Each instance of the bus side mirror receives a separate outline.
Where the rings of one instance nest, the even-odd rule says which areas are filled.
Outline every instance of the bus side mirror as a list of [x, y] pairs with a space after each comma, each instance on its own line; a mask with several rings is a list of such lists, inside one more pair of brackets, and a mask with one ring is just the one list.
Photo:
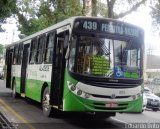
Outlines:
[[66, 61], [69, 57], [70, 47], [68, 44], [68, 46], [65, 57]]

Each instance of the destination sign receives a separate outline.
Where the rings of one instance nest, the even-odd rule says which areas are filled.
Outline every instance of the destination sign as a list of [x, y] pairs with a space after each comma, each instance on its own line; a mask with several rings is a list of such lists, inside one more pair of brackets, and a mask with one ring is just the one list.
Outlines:
[[125, 23], [116, 21], [100, 19], [77, 19], [76, 23], [75, 21], [74, 29], [80, 31], [95, 31], [103, 33], [107, 33], [123, 35], [137, 37], [140, 35], [140, 29], [138, 28]]

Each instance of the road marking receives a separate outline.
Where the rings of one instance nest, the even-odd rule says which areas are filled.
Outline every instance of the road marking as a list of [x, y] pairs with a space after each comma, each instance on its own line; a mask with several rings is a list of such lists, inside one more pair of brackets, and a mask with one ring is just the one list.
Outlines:
[[128, 124], [127, 122], [114, 118], [110, 118], [121, 123]]
[[2, 104], [7, 110], [18, 118], [21, 122], [25, 124], [31, 129], [35, 129], [24, 117], [19, 114], [11, 107], [4, 101], [1, 99], [0, 100], [0, 104]]

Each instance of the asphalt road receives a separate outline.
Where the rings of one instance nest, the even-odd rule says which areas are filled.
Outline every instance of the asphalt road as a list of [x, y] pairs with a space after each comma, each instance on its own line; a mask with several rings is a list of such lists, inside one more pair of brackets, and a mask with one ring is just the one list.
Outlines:
[[4, 81], [0, 79], [0, 111], [12, 124], [13, 122], [16, 127], [23, 129], [63, 129], [107, 129], [112, 128], [117, 129], [126, 128], [126, 124], [135, 122], [136, 123], [140, 123], [138, 122], [145, 123], [160, 123], [160, 111], [156, 112], [149, 110], [144, 111], [142, 114], [125, 113], [121, 114], [117, 113], [116, 117], [112, 117], [107, 119], [96, 119], [84, 114], [77, 114], [73, 113], [65, 114], [64, 113], [59, 116], [53, 116], [53, 118], [46, 118], [43, 114], [39, 103], [36, 103], [32, 101], [21, 98], [15, 99], [12, 98], [12, 93], [10, 89], [6, 89], [4, 85]]

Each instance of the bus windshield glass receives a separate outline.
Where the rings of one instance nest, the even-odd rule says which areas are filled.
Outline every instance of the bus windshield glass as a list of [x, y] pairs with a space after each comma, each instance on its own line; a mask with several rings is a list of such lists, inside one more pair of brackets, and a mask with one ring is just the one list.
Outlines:
[[141, 55], [141, 50], [140, 43], [132, 39], [124, 40], [113, 39], [105, 37], [101, 37], [81, 36], [72, 36], [72, 41], [70, 53], [69, 66], [70, 71], [80, 74], [88, 76], [94, 76], [110, 78], [126, 78], [137, 79], [141, 77], [141, 64], [142, 64], [140, 59]]

